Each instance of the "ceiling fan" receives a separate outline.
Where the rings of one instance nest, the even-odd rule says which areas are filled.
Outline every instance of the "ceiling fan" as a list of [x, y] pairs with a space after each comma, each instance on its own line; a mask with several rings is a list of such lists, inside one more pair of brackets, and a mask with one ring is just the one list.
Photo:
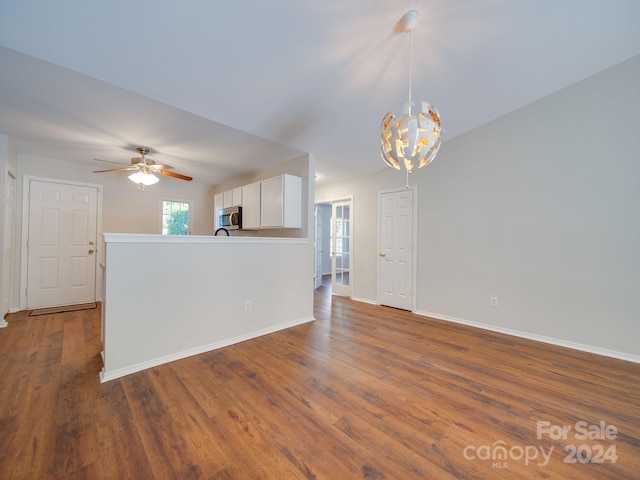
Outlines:
[[136, 158], [132, 158], [130, 166], [111, 169], [94, 171], [93, 173], [100, 173], [126, 171], [134, 171], [128, 178], [138, 185], [138, 189], [142, 188], [143, 192], [145, 186], [157, 183], [159, 180], [155, 174], [159, 174], [187, 181], [191, 181], [192, 177], [170, 171], [174, 168], [165, 164], [156, 164], [155, 161], [145, 156], [151, 151], [147, 148], [139, 147], [135, 149], [141, 156]]

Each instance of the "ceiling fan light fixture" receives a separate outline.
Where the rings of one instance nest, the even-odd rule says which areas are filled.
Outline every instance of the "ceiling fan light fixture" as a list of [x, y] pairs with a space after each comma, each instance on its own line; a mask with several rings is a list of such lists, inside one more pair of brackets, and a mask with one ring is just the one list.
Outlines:
[[136, 184], [145, 186], [152, 185], [158, 182], [159, 178], [154, 175], [150, 173], [146, 173], [139, 171], [128, 176], [129, 179]]

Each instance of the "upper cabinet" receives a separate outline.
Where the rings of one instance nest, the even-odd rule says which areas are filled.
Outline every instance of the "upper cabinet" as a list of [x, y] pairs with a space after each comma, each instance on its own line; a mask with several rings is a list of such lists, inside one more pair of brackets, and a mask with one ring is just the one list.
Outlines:
[[302, 178], [287, 173], [271, 178], [220, 193], [214, 195], [215, 225], [218, 229], [218, 215], [220, 209], [236, 206], [242, 206], [242, 230], [252, 230], [274, 228], [302, 228]]
[[284, 174], [262, 181], [261, 185], [261, 228], [301, 228], [302, 224], [302, 178], [288, 174]]
[[242, 187], [242, 197], [243, 201], [242, 206], [242, 221], [243, 229], [259, 229], [261, 226], [260, 218], [261, 214], [261, 182], [251, 184]]
[[227, 191], [223, 192], [223, 200], [224, 198], [223, 204], [223, 208], [228, 208], [232, 206], [233, 206], [233, 197], [232, 190]]
[[242, 206], [242, 187], [238, 187], [228, 191], [223, 192], [223, 208], [227, 208], [237, 206]]
[[230, 206], [242, 206], [243, 202], [242, 193], [242, 187], [237, 187], [232, 190], [232, 205]]

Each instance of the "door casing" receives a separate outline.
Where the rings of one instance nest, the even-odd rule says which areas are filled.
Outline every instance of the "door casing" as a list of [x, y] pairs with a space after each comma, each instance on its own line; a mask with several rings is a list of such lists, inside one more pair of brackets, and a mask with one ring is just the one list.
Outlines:
[[[50, 178], [26, 175], [23, 177], [22, 192], [22, 216], [20, 266], [20, 310], [26, 309], [27, 301], [27, 297], [26, 293], [27, 287], [28, 251], [27, 245], [29, 225], [29, 206], [30, 208], [29, 196], [30, 182], [35, 181], [93, 188], [97, 188], [97, 210], [96, 225], [98, 237], [102, 234], [102, 185], [90, 183], [79, 182]], [[104, 241], [100, 237], [96, 242], [95, 297], [97, 301], [101, 301], [104, 257]]]
[[[412, 267], [412, 271], [410, 276], [411, 284], [410, 288], [411, 292], [410, 311], [416, 311], [417, 268], [417, 217], [418, 195], [417, 186], [414, 186], [378, 191], [378, 212], [377, 216], [378, 220], [377, 245], [378, 256], [382, 251], [382, 226], [380, 221], [382, 210], [382, 200], [384, 194], [397, 193], [404, 192], [408, 190], [412, 192], [412, 217], [411, 221], [412, 229], [412, 236], [411, 240], [412, 244], [410, 261]], [[383, 305], [381, 291], [383, 283], [381, 256], [377, 257], [377, 303]]]
[[323, 238], [322, 234], [323, 218], [322, 212], [320, 212], [317, 204], [314, 207], [314, 289], [319, 288], [322, 284], [322, 263], [321, 254], [323, 251]]

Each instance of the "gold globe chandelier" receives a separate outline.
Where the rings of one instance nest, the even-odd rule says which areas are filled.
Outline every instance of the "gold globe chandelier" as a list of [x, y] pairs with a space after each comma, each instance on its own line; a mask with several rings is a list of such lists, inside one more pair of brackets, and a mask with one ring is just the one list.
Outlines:
[[410, 38], [409, 83], [409, 96], [400, 116], [389, 112], [384, 116], [381, 126], [381, 155], [387, 165], [401, 171], [401, 164], [405, 166], [407, 177], [407, 189], [409, 185], [409, 176], [412, 170], [416, 165], [420, 168], [430, 163], [437, 155], [441, 142], [441, 127], [440, 114], [434, 106], [423, 100], [416, 105], [412, 99], [412, 31], [417, 23], [419, 15], [415, 9], [404, 14], [398, 23], [400, 29], [404, 32], [409, 32]]

